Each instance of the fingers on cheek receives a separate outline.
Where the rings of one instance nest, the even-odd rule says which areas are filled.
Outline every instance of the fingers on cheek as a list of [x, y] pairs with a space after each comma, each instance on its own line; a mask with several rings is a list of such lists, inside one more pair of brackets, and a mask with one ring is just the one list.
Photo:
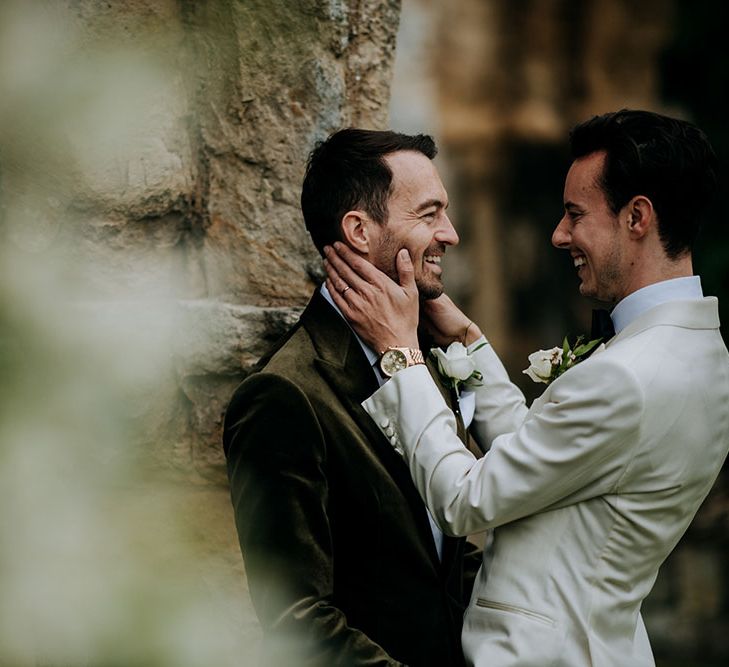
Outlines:
[[326, 266], [326, 270], [329, 276], [333, 278], [339, 278], [339, 273], [335, 267], [330, 263], [329, 262]]

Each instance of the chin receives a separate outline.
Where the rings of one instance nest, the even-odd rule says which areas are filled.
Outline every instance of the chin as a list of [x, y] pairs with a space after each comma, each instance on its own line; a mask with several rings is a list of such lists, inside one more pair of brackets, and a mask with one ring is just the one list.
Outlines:
[[416, 283], [418, 290], [419, 296], [421, 300], [433, 300], [443, 295], [444, 289], [442, 284], [428, 284]]
[[597, 298], [596, 290], [587, 286], [585, 283], [581, 283], [578, 288], [580, 295], [585, 297], [592, 298]]

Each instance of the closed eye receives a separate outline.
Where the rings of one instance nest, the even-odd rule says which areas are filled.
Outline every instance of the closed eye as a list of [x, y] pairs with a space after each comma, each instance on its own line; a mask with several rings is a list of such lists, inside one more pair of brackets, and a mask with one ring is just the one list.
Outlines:
[[584, 210], [577, 206], [574, 202], [568, 201], [564, 205], [565, 214], [571, 221], [576, 222], [584, 215]]
[[573, 222], [577, 222], [583, 217], [584, 213], [582, 210], [570, 207], [565, 209], [565, 214], [569, 220]]
[[447, 209], [449, 202], [441, 200], [437, 198], [433, 198], [425, 201], [415, 208], [415, 212], [421, 220], [428, 222], [434, 221], [438, 216], [441, 211], [445, 211]]

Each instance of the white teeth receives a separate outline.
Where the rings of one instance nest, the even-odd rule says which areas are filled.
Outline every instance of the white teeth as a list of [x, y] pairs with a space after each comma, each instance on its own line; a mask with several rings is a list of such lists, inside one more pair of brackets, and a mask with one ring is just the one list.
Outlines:
[[574, 258], [574, 268], [578, 268], [586, 264], [586, 260], [583, 256], [579, 256], [579, 257]]
[[441, 262], [441, 257], [439, 256], [425, 256], [424, 259], [425, 262], [435, 263], [436, 264], [440, 264]]

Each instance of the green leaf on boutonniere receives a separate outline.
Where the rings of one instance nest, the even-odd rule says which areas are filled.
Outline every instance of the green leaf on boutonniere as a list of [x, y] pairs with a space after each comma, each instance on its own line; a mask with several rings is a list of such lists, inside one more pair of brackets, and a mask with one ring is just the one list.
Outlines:
[[577, 347], [573, 351], [576, 357], [581, 357], [585, 355], [594, 349], [602, 340], [602, 338], [598, 338], [588, 342], [584, 344], [579, 345], [581, 338], [578, 338], [576, 343]]
[[556, 347], [549, 350], [539, 350], [529, 356], [530, 366], [523, 371], [535, 382], [549, 384], [559, 377], [592, 351], [603, 339], [596, 339], [582, 344], [583, 337], [579, 336], [571, 348], [567, 337], [564, 338], [562, 347]]

